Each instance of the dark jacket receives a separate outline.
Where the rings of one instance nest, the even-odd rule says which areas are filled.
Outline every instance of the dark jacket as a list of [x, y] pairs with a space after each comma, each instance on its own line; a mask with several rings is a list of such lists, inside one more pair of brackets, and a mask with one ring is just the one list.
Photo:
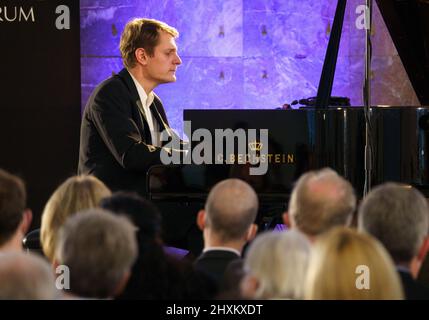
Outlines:
[[429, 300], [429, 288], [426, 287], [415, 281], [412, 277], [410, 273], [405, 271], [399, 270], [399, 273], [402, 283], [406, 300]]
[[[151, 136], [148, 124], [144, 116], [139, 110], [138, 105], [141, 104], [137, 89], [128, 71], [125, 69], [101, 83], [94, 91], [88, 101], [83, 115], [81, 128], [78, 174], [92, 174], [104, 182], [112, 191], [123, 190], [137, 191], [141, 194], [146, 194], [146, 174], [149, 167], [156, 164], [160, 164], [160, 148], [151, 147]], [[155, 95], [154, 102], [150, 107], [161, 131], [169, 126], [163, 106], [159, 98]]]
[[240, 258], [236, 253], [230, 251], [224, 250], [211, 250], [201, 254], [194, 263], [196, 270], [204, 272], [212, 277], [215, 281], [218, 287], [220, 287], [225, 271], [229, 263]]

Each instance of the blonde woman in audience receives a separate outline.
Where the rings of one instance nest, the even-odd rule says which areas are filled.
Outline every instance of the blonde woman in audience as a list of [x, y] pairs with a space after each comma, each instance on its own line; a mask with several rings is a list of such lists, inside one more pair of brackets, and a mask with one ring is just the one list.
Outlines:
[[310, 251], [310, 243], [304, 235], [297, 231], [292, 230], [285, 232], [272, 232], [263, 234], [257, 237], [250, 247], [245, 259], [244, 266], [245, 275], [241, 283], [241, 294], [243, 298], [250, 299], [303, 299], [303, 285], [305, 281]]
[[97, 207], [101, 199], [111, 195], [111, 191], [99, 180], [94, 176], [75, 176], [68, 179], [57, 188], [48, 201], [44, 209], [41, 220], [41, 243], [44, 254], [53, 263], [55, 256], [55, 251], [57, 242], [58, 232], [68, 218], [78, 212], [87, 209]]
[[403, 292], [400, 280], [390, 256], [381, 244], [374, 238], [365, 234], [359, 234], [354, 230], [343, 227], [337, 227], [321, 236], [315, 244], [310, 258], [308, 274], [305, 289], [305, 299], [337, 299], [341, 300], [352, 299], [370, 299], [374, 300], [395, 299], [403, 299]]

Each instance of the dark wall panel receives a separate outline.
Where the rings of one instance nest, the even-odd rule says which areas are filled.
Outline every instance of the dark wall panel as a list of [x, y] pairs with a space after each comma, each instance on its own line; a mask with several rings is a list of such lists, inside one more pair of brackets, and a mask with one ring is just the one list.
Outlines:
[[76, 173], [78, 156], [80, 116], [80, 50], [79, 1], [68, 0], [8, 1], [0, 0], [0, 38], [2, 42], [0, 53], [1, 76], [0, 95], [0, 167], [19, 175], [25, 179], [29, 195], [29, 206], [34, 209], [35, 217], [34, 226], [38, 225], [41, 211], [52, 191], [67, 177]]

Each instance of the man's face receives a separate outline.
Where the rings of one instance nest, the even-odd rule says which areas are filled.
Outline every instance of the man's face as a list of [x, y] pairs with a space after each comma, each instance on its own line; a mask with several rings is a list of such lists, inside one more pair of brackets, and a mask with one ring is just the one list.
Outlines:
[[153, 56], [148, 56], [147, 70], [147, 74], [148, 78], [157, 84], [167, 83], [176, 81], [176, 77], [175, 73], [178, 66], [182, 62], [177, 52], [177, 48], [174, 37], [169, 34], [165, 32], [161, 31], [160, 34], [159, 43], [154, 49]]

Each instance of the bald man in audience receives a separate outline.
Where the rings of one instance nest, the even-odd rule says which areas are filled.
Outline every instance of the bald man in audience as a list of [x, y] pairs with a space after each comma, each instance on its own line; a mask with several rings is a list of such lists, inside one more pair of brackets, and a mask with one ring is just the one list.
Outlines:
[[216, 184], [209, 193], [204, 209], [198, 213], [197, 224], [203, 232], [204, 244], [204, 249], [202, 253], [195, 262], [195, 267], [200, 270], [212, 276], [219, 286], [222, 280], [225, 270], [230, 262], [235, 260], [240, 259], [244, 245], [249, 241], [254, 238], [257, 228], [255, 221], [258, 209], [258, 199], [256, 194], [252, 187], [242, 180], [234, 179], [229, 179]]
[[49, 263], [42, 258], [33, 254], [16, 251], [10, 251], [8, 252], [0, 252], [0, 300], [49, 300], [57, 298], [57, 291], [55, 287], [55, 282], [53, 273]]
[[385, 183], [374, 188], [361, 203], [358, 214], [358, 224], [359, 230], [370, 234], [379, 240], [385, 247], [392, 257], [395, 263], [403, 284], [406, 298], [409, 300], [429, 300], [429, 288], [416, 282], [416, 279], [423, 261], [429, 249], [429, 210], [426, 199], [417, 189], [395, 183]]
[[314, 241], [317, 236], [330, 229], [335, 226], [350, 226], [352, 222], [354, 213], [356, 208], [356, 198], [354, 190], [351, 184], [330, 168], [325, 168], [320, 170], [307, 172], [300, 177], [294, 188], [290, 199], [288, 212], [283, 215], [284, 224], [291, 228], [295, 228], [306, 235], [310, 241]]
[[9, 173], [4, 170], [0, 169], [0, 251], [22, 251], [22, 241], [31, 224], [32, 218], [32, 211], [26, 208], [26, 191], [24, 183], [20, 178]]

